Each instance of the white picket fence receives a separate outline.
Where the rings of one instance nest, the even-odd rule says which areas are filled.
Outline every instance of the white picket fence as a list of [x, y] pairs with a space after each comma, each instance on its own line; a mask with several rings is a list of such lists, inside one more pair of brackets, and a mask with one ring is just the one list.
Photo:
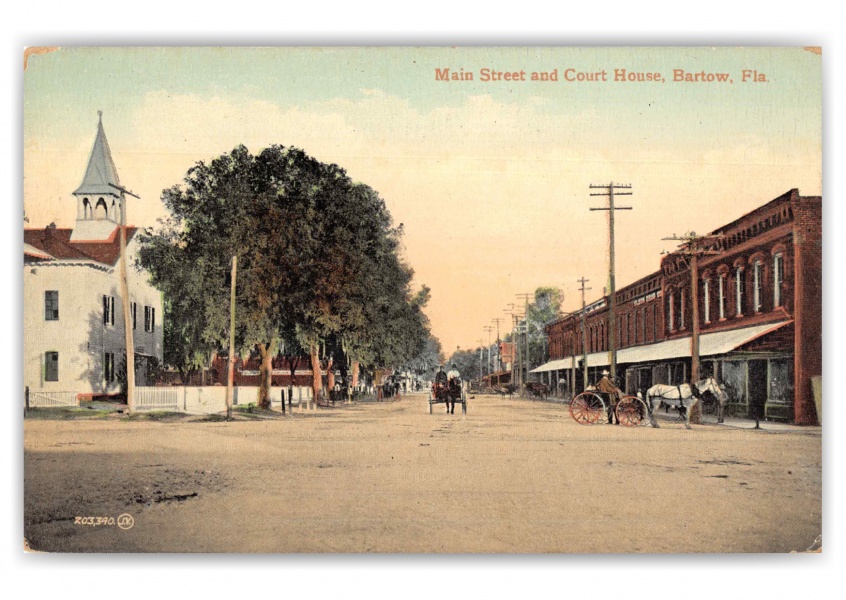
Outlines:
[[134, 401], [137, 410], [168, 410], [175, 411], [179, 409], [179, 395], [176, 389], [160, 387], [136, 387]]
[[79, 400], [76, 392], [58, 391], [52, 391], [48, 392], [40, 391], [30, 391], [29, 396], [29, 406], [34, 408], [41, 407], [64, 407], [79, 406]]
[[[141, 411], [164, 410], [197, 414], [212, 414], [226, 412], [226, 386], [172, 386], [170, 387], [135, 387], [135, 401], [136, 409]], [[244, 405], [256, 402], [259, 388], [255, 386], [236, 386], [233, 390], [233, 405]], [[303, 401], [311, 399], [311, 387], [294, 387], [294, 403], [298, 405]], [[283, 389], [287, 403], [288, 388], [273, 387], [271, 391], [271, 404], [276, 406], [280, 405]]]

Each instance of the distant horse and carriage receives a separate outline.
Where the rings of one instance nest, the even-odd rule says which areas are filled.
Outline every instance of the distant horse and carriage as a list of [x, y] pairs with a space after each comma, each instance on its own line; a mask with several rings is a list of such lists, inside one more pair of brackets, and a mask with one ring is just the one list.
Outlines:
[[428, 400], [429, 414], [433, 414], [433, 405], [441, 403], [446, 404], [446, 412], [454, 415], [455, 405], [457, 403], [461, 404], [461, 408], [462, 414], [466, 414], [467, 408], [467, 396], [461, 381], [460, 377], [456, 377], [448, 379], [445, 373], [439, 371], [434, 379], [429, 393]]
[[709, 377], [700, 381], [676, 385], [657, 384], [646, 390], [645, 397], [639, 395], [623, 395], [617, 399], [599, 392], [594, 388], [590, 388], [575, 397], [570, 404], [570, 415], [577, 423], [587, 425], [608, 420], [614, 415], [620, 424], [631, 427], [640, 425], [647, 420], [654, 427], [660, 427], [654, 415], [660, 407], [677, 410], [680, 416], [684, 418], [686, 428], [690, 429], [690, 415], [694, 406], [705, 398], [716, 403], [717, 408], [717, 422], [722, 423], [724, 419], [724, 407], [728, 397], [715, 378]]

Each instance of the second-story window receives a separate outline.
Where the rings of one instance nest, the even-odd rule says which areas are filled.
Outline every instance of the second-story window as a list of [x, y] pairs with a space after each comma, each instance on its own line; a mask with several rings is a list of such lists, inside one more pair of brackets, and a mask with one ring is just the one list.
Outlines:
[[135, 330], [137, 325], [137, 303], [132, 301], [131, 306], [132, 329]]
[[103, 325], [114, 325], [114, 309], [115, 311], [114, 302], [115, 300], [113, 296], [103, 295]]
[[718, 317], [721, 321], [726, 318], [725, 311], [726, 304], [725, 285], [725, 280], [726, 278], [724, 273], [720, 273], [718, 277]]
[[743, 316], [744, 287], [745, 283], [744, 272], [742, 267], [738, 266], [735, 270], [735, 294], [736, 316]]
[[45, 291], [45, 320], [59, 320], [59, 292], [54, 290], [49, 291]]
[[754, 311], [759, 313], [762, 309], [763, 266], [761, 260], [755, 260], [753, 267], [753, 293]]
[[710, 283], [709, 279], [703, 279], [703, 296], [704, 306], [703, 317], [706, 324], [710, 322]]
[[667, 308], [668, 324], [668, 330], [671, 331], [675, 330], [674, 315], [675, 310], [674, 303], [674, 297], [675, 295], [672, 291], [667, 294], [666, 304]]
[[155, 331], [155, 307], [145, 306], [145, 332], [151, 332]]
[[784, 277], [784, 262], [782, 253], [776, 253], [773, 258], [773, 306], [778, 307], [782, 305], [782, 285]]

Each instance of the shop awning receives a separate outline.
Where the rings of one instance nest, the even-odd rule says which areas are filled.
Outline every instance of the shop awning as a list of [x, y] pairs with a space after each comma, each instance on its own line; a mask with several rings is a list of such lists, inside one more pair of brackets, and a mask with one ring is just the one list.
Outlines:
[[[779, 323], [773, 323], [731, 330], [702, 334], [700, 338], [700, 357], [724, 355], [762, 336], [772, 332], [792, 322], [784, 321]], [[633, 364], [645, 362], [653, 362], [691, 356], [691, 337], [686, 337], [647, 345], [628, 348], [618, 351], [617, 356], [617, 364]], [[610, 362], [608, 351], [587, 354], [587, 367], [609, 366]], [[577, 357], [580, 368], [582, 361], [581, 357]]]
[[530, 371], [530, 373], [539, 373], [558, 370], [570, 369], [572, 365], [572, 359], [568, 357], [568, 358], [550, 361]]

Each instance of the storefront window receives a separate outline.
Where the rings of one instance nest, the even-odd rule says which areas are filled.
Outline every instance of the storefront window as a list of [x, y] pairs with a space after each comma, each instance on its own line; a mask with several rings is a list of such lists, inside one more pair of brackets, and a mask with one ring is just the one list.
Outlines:
[[770, 376], [769, 381], [768, 400], [770, 403], [783, 404], [792, 404], [793, 400], [793, 361], [788, 359], [770, 360], [769, 371]]
[[742, 361], [723, 361], [722, 375], [723, 382], [728, 398], [728, 402], [734, 404], [746, 404], [746, 363]]

